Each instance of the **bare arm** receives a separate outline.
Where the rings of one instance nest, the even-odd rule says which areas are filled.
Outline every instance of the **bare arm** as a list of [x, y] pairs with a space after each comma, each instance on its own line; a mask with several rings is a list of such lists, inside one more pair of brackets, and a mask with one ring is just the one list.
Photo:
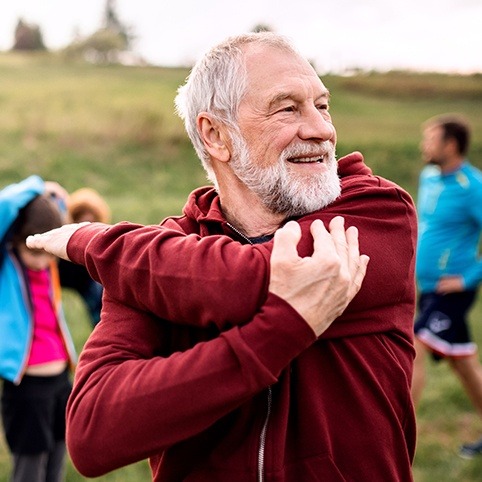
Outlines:
[[238, 243], [226, 236], [208, 236], [203, 238], [194, 234], [187, 234], [160, 226], [146, 226], [124, 223], [112, 226], [88, 223], [80, 225], [66, 225], [56, 230], [29, 238], [27, 242], [30, 247], [45, 249], [67, 260], [67, 246], [75, 256], [73, 261], [85, 265], [93, 278], [100, 282], [113, 298], [132, 307], [149, 312], [159, 317], [184, 324], [200, 326], [216, 325], [221, 328], [249, 320], [266, 299], [269, 280], [269, 261], [270, 249], [265, 245], [251, 246]]

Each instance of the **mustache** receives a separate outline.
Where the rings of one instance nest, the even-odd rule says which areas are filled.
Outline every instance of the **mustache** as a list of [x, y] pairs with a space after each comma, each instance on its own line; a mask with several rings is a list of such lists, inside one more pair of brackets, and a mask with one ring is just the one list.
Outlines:
[[285, 161], [286, 160], [292, 158], [309, 157], [313, 157], [317, 156], [326, 158], [325, 157], [333, 152], [333, 148], [331, 144], [327, 141], [317, 142], [312, 141], [310, 142], [305, 142], [293, 145], [288, 147], [283, 150], [280, 156], [281, 160]]

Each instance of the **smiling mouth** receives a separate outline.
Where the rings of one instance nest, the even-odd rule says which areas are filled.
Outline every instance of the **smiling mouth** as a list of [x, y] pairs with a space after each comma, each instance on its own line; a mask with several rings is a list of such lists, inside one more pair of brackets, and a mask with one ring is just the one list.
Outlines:
[[288, 160], [287, 158], [288, 162], [300, 164], [321, 163], [325, 162], [324, 161], [324, 156], [322, 155], [323, 156], [310, 157], [290, 158]]

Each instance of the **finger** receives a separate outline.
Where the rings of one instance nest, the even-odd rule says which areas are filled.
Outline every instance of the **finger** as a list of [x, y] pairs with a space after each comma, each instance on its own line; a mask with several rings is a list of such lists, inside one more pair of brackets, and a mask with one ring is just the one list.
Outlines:
[[333, 238], [332, 237], [326, 228], [324, 224], [320, 219], [315, 219], [310, 226], [310, 230], [313, 237], [313, 245], [314, 249], [313, 254], [313, 258], [324, 257], [324, 259], [327, 255], [332, 256], [336, 251]]
[[271, 258], [276, 260], [297, 259], [298, 257], [297, 245], [301, 238], [301, 229], [299, 224], [294, 221], [290, 221], [275, 232], [273, 248]]
[[348, 263], [348, 246], [345, 228], [345, 222], [344, 218], [340, 216], [335, 216], [330, 222], [329, 226], [329, 230], [334, 242], [336, 250], [341, 259], [344, 263]]
[[353, 284], [354, 288], [353, 297], [360, 290], [363, 281], [366, 275], [367, 270], [370, 259], [368, 255], [362, 255], [359, 257], [360, 263], [359, 261], [358, 267], [354, 275], [353, 280]]
[[26, 238], [26, 244], [28, 248], [33, 249], [45, 249], [46, 244], [48, 243], [48, 239], [50, 236], [50, 231], [48, 232], [43, 234], [39, 234], [31, 235]]
[[360, 262], [359, 239], [359, 234], [358, 229], [354, 226], [350, 226], [346, 231], [347, 252], [348, 256], [348, 268], [350, 273], [354, 273], [358, 268]]
[[66, 250], [67, 243], [69, 238], [65, 236], [61, 228], [42, 234], [38, 234], [28, 237], [26, 241], [27, 246], [32, 249], [42, 249], [49, 253], [62, 259], [69, 260]]
[[26, 245], [31, 249], [42, 249], [49, 253], [60, 257], [64, 257], [62, 248], [62, 244], [60, 236], [62, 235], [61, 227], [42, 234], [37, 234], [30, 236], [26, 239]]
[[57, 228], [42, 234], [38, 234], [28, 237], [26, 241], [27, 246], [32, 249], [42, 249], [58, 257], [69, 260], [67, 253], [67, 245], [73, 233], [82, 227], [91, 223], [87, 222], [82, 223], [66, 224], [59, 228]]

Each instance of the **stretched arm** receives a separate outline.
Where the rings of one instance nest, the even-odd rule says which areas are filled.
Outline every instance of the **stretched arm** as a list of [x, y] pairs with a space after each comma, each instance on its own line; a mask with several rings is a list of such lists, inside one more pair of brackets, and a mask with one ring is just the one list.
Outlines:
[[[321, 223], [313, 224], [314, 256], [301, 258], [295, 250], [301, 234], [297, 223], [290, 223], [275, 236], [272, 258], [270, 293], [262, 308], [251, 321], [223, 332], [216, 337], [194, 345], [190, 344], [193, 328], [170, 325], [145, 313], [126, 306], [106, 296], [104, 300], [104, 317], [87, 342], [80, 359], [67, 412], [67, 441], [72, 460], [81, 473], [92, 477], [156, 454], [170, 446], [195, 436], [276, 381], [280, 373], [291, 361], [316, 340], [316, 336], [326, 329], [352, 297], [363, 278], [367, 260], [363, 257], [358, 269], [350, 266], [349, 239], [340, 223], [329, 234]], [[329, 273], [325, 262], [319, 259], [328, 259]]]
[[236, 324], [250, 319], [266, 298], [269, 280], [269, 258], [271, 246], [258, 246], [242, 245], [226, 236], [210, 236], [203, 238], [194, 234], [187, 234], [160, 226], [143, 226], [124, 222], [113, 226], [86, 223], [67, 225], [44, 234], [31, 237], [26, 241], [29, 247], [47, 250], [66, 260], [68, 246], [74, 262], [85, 265], [93, 279], [99, 281], [111, 297], [132, 307], [147, 311], [165, 319], [200, 326]]
[[[67, 225], [51, 232], [29, 238], [27, 242], [30, 247], [42, 248], [68, 260], [67, 247], [71, 248], [76, 261], [86, 265], [92, 277], [101, 282], [112, 297], [133, 307], [151, 312], [159, 317], [203, 327], [215, 322], [221, 329], [249, 320], [266, 298], [269, 279], [269, 254], [273, 243], [253, 246], [240, 244], [225, 236], [210, 236], [202, 238], [196, 235], [188, 235], [160, 226], [142, 226], [125, 223], [110, 227], [105, 225], [83, 223], [76, 225]], [[358, 233], [354, 227], [348, 229], [348, 243], [351, 249], [348, 253], [350, 270], [349, 276], [353, 276], [362, 263], [358, 249]], [[347, 244], [342, 218], [337, 217], [331, 225], [336, 237]], [[331, 267], [327, 265], [327, 277]], [[324, 259], [319, 259], [318, 263], [324, 263]]]

